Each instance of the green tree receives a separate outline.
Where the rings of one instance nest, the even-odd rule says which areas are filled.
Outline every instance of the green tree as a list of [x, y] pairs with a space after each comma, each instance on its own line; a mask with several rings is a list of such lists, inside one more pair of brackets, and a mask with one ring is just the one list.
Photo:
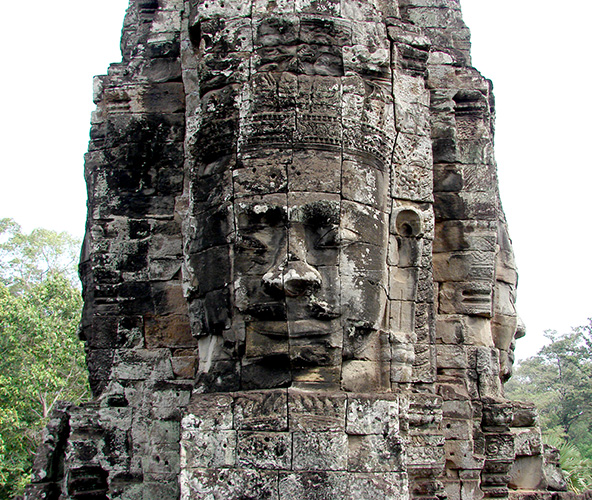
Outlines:
[[537, 355], [526, 359], [518, 364], [513, 376], [505, 386], [507, 396], [515, 400], [525, 400], [534, 402], [539, 410], [541, 427], [544, 439], [550, 444], [563, 450], [562, 465], [567, 474], [571, 488], [576, 489], [585, 484], [589, 486], [588, 479], [592, 477], [592, 318], [588, 324], [575, 328], [569, 333], [561, 335], [554, 331], [547, 331], [546, 335], [550, 342], [539, 351]]
[[78, 258], [80, 243], [77, 239], [65, 232], [57, 232], [41, 228], [35, 229], [29, 234], [24, 233], [19, 225], [13, 219], [5, 218], [0, 220], [0, 282], [16, 293], [43, 281], [46, 276], [52, 273], [64, 276], [76, 287], [79, 283], [77, 275], [76, 265]]
[[592, 489], [592, 459], [584, 457], [578, 448], [574, 445], [556, 436], [546, 436], [545, 443], [558, 449], [560, 454], [560, 464], [569, 488], [572, 492], [580, 493]]
[[1, 219], [0, 224], [0, 499], [8, 499], [20, 493], [29, 479], [33, 457], [49, 415], [56, 401], [63, 399], [78, 402], [88, 397], [87, 377], [82, 346], [76, 335], [82, 303], [73, 268], [76, 240], [67, 234], [39, 229], [25, 235], [17, 224], [9, 219]]

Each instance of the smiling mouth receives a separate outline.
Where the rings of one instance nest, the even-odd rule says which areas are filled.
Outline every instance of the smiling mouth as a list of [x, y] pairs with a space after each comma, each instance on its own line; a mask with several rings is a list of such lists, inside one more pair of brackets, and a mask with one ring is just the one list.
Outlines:
[[274, 302], [272, 303], [262, 303], [249, 306], [245, 311], [248, 314], [260, 320], [279, 321], [286, 321], [287, 317], [286, 306], [284, 302]]
[[[244, 312], [249, 315], [261, 320], [276, 321], [287, 321], [287, 310], [285, 302], [280, 302], [262, 303], [249, 306]], [[322, 321], [331, 321], [341, 316], [341, 312], [338, 306], [332, 305], [324, 301], [318, 299], [312, 296], [303, 307], [307, 308], [310, 318]]]

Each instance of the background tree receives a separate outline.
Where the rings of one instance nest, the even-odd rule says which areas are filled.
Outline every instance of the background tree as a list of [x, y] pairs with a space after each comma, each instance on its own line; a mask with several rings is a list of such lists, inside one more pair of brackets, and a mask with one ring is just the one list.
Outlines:
[[[541, 428], [546, 442], [563, 450], [562, 465], [567, 474], [573, 488], [577, 489], [584, 482], [577, 482], [585, 476], [592, 478], [592, 321], [590, 318], [589, 324], [575, 328], [569, 333], [561, 335], [554, 331], [547, 331], [546, 336], [551, 342], [540, 350], [538, 354], [519, 363], [512, 377], [505, 386], [507, 396], [515, 400], [533, 401], [539, 410]], [[592, 487], [592, 479], [588, 485], [588, 488]]]
[[66, 233], [37, 229], [28, 234], [23, 233], [19, 225], [10, 219], [0, 219], [0, 499], [8, 499], [20, 493], [29, 479], [32, 461], [46, 422], [56, 401], [63, 399], [77, 403], [89, 396], [83, 348], [76, 335], [82, 303], [74, 264], [80, 243]]

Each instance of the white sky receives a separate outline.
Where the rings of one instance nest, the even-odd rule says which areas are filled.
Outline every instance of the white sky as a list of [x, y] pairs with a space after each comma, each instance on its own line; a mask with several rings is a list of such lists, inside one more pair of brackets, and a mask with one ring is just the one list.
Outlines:
[[[587, 148], [592, 139], [592, 101], [586, 89], [592, 78], [588, 21], [592, 18], [592, 3], [584, 0], [461, 0], [465, 19], [473, 34], [473, 65], [494, 82], [497, 106], [496, 149], [502, 197], [520, 270], [519, 310], [528, 328], [527, 337], [518, 343], [518, 357], [533, 355], [543, 343], [542, 332], [548, 328], [563, 331], [586, 322], [592, 314], [592, 265], [590, 259], [592, 244], [592, 160]], [[67, 231], [79, 237], [83, 235], [86, 197], [83, 176], [83, 155], [87, 148], [90, 114], [92, 110], [92, 75], [105, 73], [110, 62], [120, 61], [119, 37], [127, 0], [30, 0], [26, 2], [6, 2], [2, 9], [4, 22], [0, 37], [3, 53], [0, 86], [0, 152], [0, 217], [12, 217], [28, 231], [36, 227]]]

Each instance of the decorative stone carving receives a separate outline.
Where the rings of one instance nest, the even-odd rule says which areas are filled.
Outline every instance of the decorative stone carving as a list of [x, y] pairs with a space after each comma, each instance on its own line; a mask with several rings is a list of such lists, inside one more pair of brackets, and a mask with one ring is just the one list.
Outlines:
[[86, 164], [89, 210], [81, 266], [85, 303], [81, 327], [95, 401], [80, 407], [62, 406], [52, 418], [26, 498], [219, 499], [438, 499], [523, 498], [565, 488], [551, 452], [543, 450], [533, 408], [504, 400], [502, 383], [511, 375], [514, 340], [525, 333], [514, 308], [517, 278], [511, 244], [498, 195], [493, 154], [493, 100], [490, 83], [470, 66], [469, 38], [457, 0], [131, 0], [122, 35], [123, 61], [97, 80], [91, 138]]

